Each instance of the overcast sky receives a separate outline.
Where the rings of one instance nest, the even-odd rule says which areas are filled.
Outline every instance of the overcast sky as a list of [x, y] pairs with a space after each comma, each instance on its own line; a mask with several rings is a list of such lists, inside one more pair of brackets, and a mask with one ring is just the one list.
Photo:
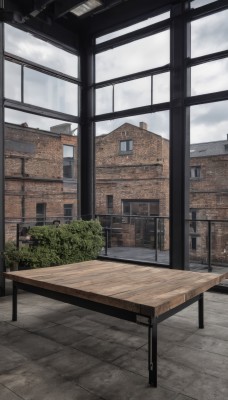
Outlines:
[[[96, 56], [96, 78], [97, 82], [169, 64], [169, 31], [167, 31], [124, 45], [102, 53]], [[6, 25], [6, 40], [5, 47], [6, 51], [75, 77], [78, 75], [78, 58], [32, 36]], [[25, 102], [67, 113], [77, 115], [77, 90], [74, 84], [36, 72], [25, 67]], [[115, 100], [114, 107], [115, 111], [151, 104], [151, 87], [153, 87], [153, 104], [169, 101], [169, 73], [154, 76], [152, 83], [150, 77], [115, 85]], [[191, 143], [225, 140], [228, 132], [228, 101], [191, 107]], [[192, 58], [207, 54], [228, 49], [228, 10], [194, 21], [191, 25], [192, 40], [191, 38]], [[196, 95], [228, 89], [228, 59], [218, 60], [192, 68], [191, 78], [192, 82], [191, 94]], [[122, 119], [102, 122], [96, 124], [96, 134], [108, 133], [125, 122], [129, 122], [138, 125], [142, 121], [148, 123], [148, 129], [169, 139], [169, 112], [160, 112], [160, 113], [144, 115]], [[7, 110], [6, 111], [6, 121], [16, 123], [27, 122], [29, 126], [49, 130], [51, 126], [63, 122]], [[21, 91], [20, 79], [21, 75], [20, 66], [6, 62], [6, 77], [5, 96], [20, 101]], [[112, 111], [112, 85], [104, 89], [97, 90], [97, 114], [108, 112]], [[98, 40], [100, 42], [130, 31], [133, 28], [129, 28]], [[145, 26], [151, 23], [149, 19], [142, 24]], [[205, 5], [205, 0], [196, 0], [199, 4], [203, 2]], [[141, 25], [137, 24], [134, 28], [138, 29]], [[160, 18], [167, 18], [167, 13]], [[72, 130], [77, 125], [72, 125]]]

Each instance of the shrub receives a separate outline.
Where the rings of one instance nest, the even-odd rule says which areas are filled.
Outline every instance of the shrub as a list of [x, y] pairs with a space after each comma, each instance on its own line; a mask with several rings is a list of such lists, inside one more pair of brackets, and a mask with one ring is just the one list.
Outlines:
[[18, 264], [19, 260], [19, 252], [17, 248], [15, 243], [12, 241], [7, 241], [5, 245], [4, 255], [5, 265], [6, 269], [15, 269]]
[[20, 254], [20, 267], [31, 268], [43, 267], [66, 264], [93, 259], [97, 258], [103, 245], [103, 240], [102, 227], [98, 221], [87, 221], [79, 220], [66, 224], [57, 226], [41, 226], [33, 227], [28, 231], [34, 244], [30, 247], [22, 247], [19, 252]]

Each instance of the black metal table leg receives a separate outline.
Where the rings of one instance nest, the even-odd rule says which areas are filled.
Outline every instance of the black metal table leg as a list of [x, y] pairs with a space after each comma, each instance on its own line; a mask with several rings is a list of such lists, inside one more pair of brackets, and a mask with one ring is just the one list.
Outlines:
[[108, 239], [109, 241], [108, 229], [107, 228], [103, 228], [105, 229], [105, 254], [107, 257], [108, 253]]
[[13, 288], [12, 305], [13, 305], [12, 310], [12, 321], [17, 321], [17, 293], [18, 289], [16, 284], [15, 283], [14, 281], [13, 283]]
[[198, 312], [199, 324], [199, 328], [202, 329], [204, 328], [204, 295], [202, 294], [200, 294], [198, 302]]
[[149, 379], [149, 384], [154, 387], [157, 387], [157, 321], [153, 321], [153, 323], [152, 324], [148, 326], [148, 359]]

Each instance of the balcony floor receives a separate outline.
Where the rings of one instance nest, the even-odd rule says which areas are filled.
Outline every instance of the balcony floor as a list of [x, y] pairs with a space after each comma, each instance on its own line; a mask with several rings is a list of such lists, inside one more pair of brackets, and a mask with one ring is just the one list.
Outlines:
[[[107, 257], [112, 258], [122, 259], [136, 261], [147, 262], [152, 263], [156, 262], [162, 264], [169, 264], [169, 251], [158, 251], [157, 256], [157, 262], [156, 259], [156, 254], [154, 249], [139, 247], [124, 247], [112, 247], [108, 248], [107, 253]], [[190, 262], [190, 269], [194, 271], [201, 272], [208, 272], [208, 265], [206, 264], [194, 262]], [[228, 272], [228, 264], [218, 265], [212, 264], [213, 272], [218, 273], [223, 273]], [[101, 256], [105, 258], [105, 250], [102, 250]]]
[[213, 293], [205, 293], [205, 330], [197, 329], [197, 303], [160, 324], [158, 328], [158, 389], [148, 387], [147, 366], [147, 328], [141, 326], [69, 305], [26, 293], [19, 293], [18, 322], [11, 322], [11, 295], [0, 299], [0, 334], [1, 338], [0, 349], [1, 353], [0, 364], [0, 400], [96, 400], [154, 400], [224, 400], [228, 398], [228, 295]]

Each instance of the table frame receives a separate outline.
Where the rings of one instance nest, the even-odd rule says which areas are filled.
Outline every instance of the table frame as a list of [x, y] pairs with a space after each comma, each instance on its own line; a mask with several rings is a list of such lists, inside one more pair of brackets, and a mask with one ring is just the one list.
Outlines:
[[157, 387], [157, 346], [158, 334], [157, 325], [161, 322], [196, 302], [198, 302], [198, 322], [200, 330], [204, 328], [204, 297], [203, 293], [200, 294], [180, 305], [156, 317], [150, 317], [139, 314], [135, 312], [123, 309], [89, 300], [84, 299], [74, 296], [27, 284], [18, 282], [13, 280], [12, 312], [12, 320], [17, 322], [17, 303], [18, 289], [21, 289], [25, 291], [60, 301], [98, 312], [121, 319], [137, 323], [138, 324], [146, 326], [148, 329], [148, 360], [149, 382], [149, 386]]

